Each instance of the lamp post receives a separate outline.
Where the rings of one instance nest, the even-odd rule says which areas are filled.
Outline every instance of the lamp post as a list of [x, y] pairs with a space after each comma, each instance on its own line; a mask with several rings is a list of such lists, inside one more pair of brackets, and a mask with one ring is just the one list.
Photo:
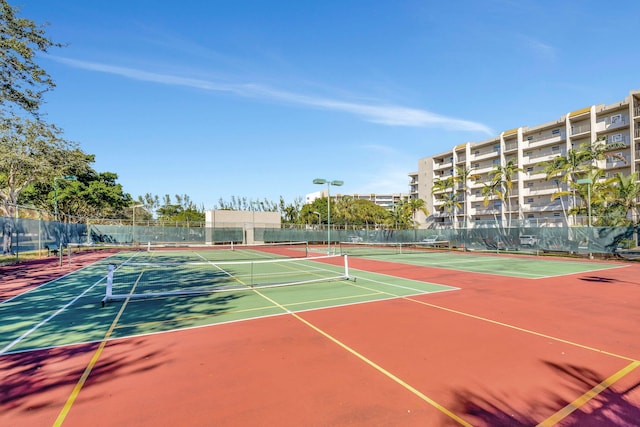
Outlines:
[[56, 177], [54, 179], [54, 220], [57, 221], [58, 219], [58, 213], [57, 194], [57, 181], [59, 180], [76, 181], [78, 177], [71, 175], [64, 175], [66, 176]]
[[332, 253], [331, 252], [331, 241], [330, 232], [331, 228], [330, 219], [330, 186], [341, 186], [345, 183], [340, 180], [331, 180], [333, 181], [319, 178], [313, 179], [314, 184], [322, 185], [327, 184], [327, 228], [327, 234], [328, 254]]

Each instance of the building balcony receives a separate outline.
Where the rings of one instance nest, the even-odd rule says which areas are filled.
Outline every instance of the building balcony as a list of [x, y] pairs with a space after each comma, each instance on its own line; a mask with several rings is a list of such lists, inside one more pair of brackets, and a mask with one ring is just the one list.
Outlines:
[[628, 116], [621, 112], [619, 113], [613, 114], [597, 121], [596, 126], [596, 131], [603, 130], [609, 130], [628, 126], [630, 122]]
[[445, 169], [449, 168], [449, 169], [453, 167], [453, 163], [452, 161], [448, 161], [446, 162], [438, 163], [434, 163], [434, 170], [438, 170]]
[[545, 186], [525, 187], [522, 193], [524, 197], [529, 196], [543, 196], [550, 195], [563, 189], [558, 189], [558, 187], [554, 185], [543, 185]]
[[560, 143], [566, 140], [566, 136], [565, 132], [561, 132], [560, 134], [556, 135], [546, 135], [528, 136], [525, 140], [527, 143], [527, 148], [533, 148], [545, 146]]
[[[558, 200], [551, 203], [539, 203], [523, 204], [522, 207], [523, 212], [540, 213], [547, 212], [551, 212], [562, 211], [562, 203]], [[566, 203], [564, 208], [567, 209]]]
[[517, 150], [519, 145], [517, 141], [513, 141], [505, 144], [505, 152], [509, 152]]
[[478, 154], [472, 153], [472, 158], [471, 156], [472, 161], [477, 161], [481, 160], [494, 158], [499, 156], [500, 152], [492, 150], [493, 151], [480, 151]]
[[582, 125], [577, 125], [571, 126], [571, 136], [577, 136], [587, 134], [591, 132], [591, 128], [590, 124], [580, 124]]

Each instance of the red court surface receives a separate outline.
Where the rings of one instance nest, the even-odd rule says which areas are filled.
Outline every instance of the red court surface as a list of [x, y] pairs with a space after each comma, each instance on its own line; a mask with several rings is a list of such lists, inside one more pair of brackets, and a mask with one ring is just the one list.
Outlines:
[[[106, 342], [103, 350], [95, 344], [0, 356], [1, 377], [0, 426], [52, 426], [58, 418], [64, 426], [163, 425], [198, 426], [371, 426], [443, 426], [464, 425], [487, 426], [635, 426], [640, 418], [640, 343], [637, 338], [640, 321], [640, 265], [546, 279], [528, 280], [376, 262], [351, 260], [352, 268], [366, 268], [456, 286], [461, 290], [303, 312]], [[74, 391], [87, 367], [93, 366], [85, 384]]]

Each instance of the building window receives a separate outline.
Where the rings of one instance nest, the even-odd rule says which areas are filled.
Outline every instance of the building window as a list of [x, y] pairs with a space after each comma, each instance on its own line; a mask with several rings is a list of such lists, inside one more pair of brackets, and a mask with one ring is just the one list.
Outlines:
[[560, 134], [560, 130], [559, 129], [556, 129], [552, 130], [551, 134], [554, 136], [558, 135]]
[[611, 125], [620, 124], [622, 123], [622, 116], [621, 114], [611, 115]]
[[616, 134], [610, 135], [609, 142], [613, 143], [622, 142], [623, 142], [623, 135], [620, 133]]
[[528, 198], [527, 201], [527, 203], [533, 203], [534, 201], [534, 199], [532, 198]]
[[533, 214], [529, 214], [528, 213], [527, 218], [533, 218], [536, 216]]
[[533, 187], [534, 185], [534, 183], [532, 182], [527, 182], [527, 187]]
[[552, 148], [552, 152], [553, 151], [555, 152], [560, 150], [560, 147], [558, 146], [553, 146]]
[[534, 168], [532, 167], [527, 167], [526, 170], [528, 173], [531, 172], [533, 172]]

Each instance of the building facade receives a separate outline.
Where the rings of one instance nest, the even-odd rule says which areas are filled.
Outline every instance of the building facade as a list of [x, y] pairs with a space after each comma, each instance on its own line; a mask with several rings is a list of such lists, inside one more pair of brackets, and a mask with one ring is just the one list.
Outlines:
[[[541, 163], [559, 156], [565, 156], [570, 149], [600, 141], [611, 147], [607, 160], [598, 161], [597, 166], [603, 169], [606, 177], [612, 177], [620, 173], [627, 175], [640, 171], [640, 90], [632, 91], [624, 100], [608, 105], [600, 104], [570, 112], [555, 120], [534, 126], [521, 127], [505, 131], [495, 137], [479, 142], [469, 142], [457, 145], [450, 150], [418, 161], [418, 170], [409, 174], [411, 197], [425, 200], [430, 216], [418, 218], [423, 227], [438, 225], [458, 227], [508, 217], [534, 225], [541, 224], [566, 223], [564, 212], [568, 208], [569, 198], [557, 198], [551, 201], [551, 195], [568, 188], [566, 183], [552, 179], [548, 180]], [[496, 197], [487, 197], [482, 188], [491, 181], [492, 173], [498, 166], [513, 165], [517, 170], [512, 177], [513, 185], [509, 197], [504, 203]], [[438, 189], [438, 182], [455, 179], [455, 204], [450, 199], [451, 190], [445, 191]], [[469, 171], [469, 178], [460, 180], [460, 174], [464, 171]]]
[[[343, 197], [349, 197], [355, 200], [367, 200], [371, 201], [377, 205], [383, 207], [388, 210], [392, 210], [395, 205], [401, 201], [405, 201], [409, 199], [409, 194], [398, 193], [392, 194], [377, 194], [374, 193], [370, 194], [331, 194], [332, 201]], [[305, 197], [305, 203], [308, 204], [313, 203], [313, 201], [319, 198], [327, 197], [327, 190], [324, 190], [307, 194]]]

